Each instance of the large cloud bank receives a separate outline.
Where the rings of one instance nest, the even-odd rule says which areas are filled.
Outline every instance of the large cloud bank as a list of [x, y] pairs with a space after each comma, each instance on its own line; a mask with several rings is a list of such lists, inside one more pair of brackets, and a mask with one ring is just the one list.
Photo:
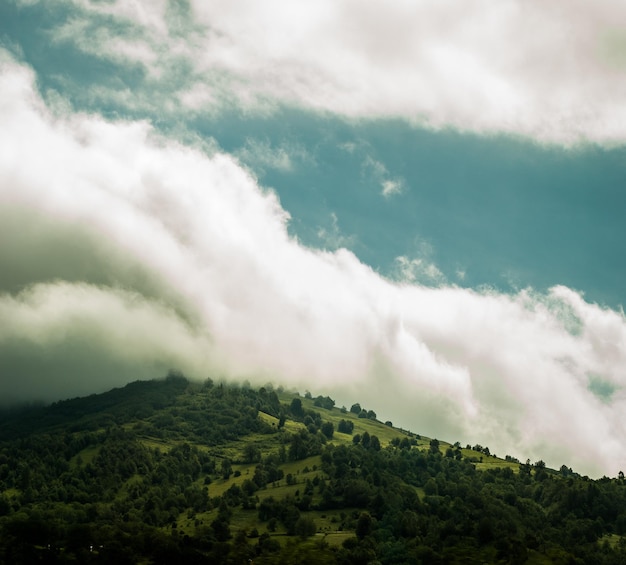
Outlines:
[[623, 314], [590, 304], [570, 289], [558, 286], [543, 296], [528, 290], [513, 296], [448, 287], [433, 288], [389, 282], [344, 250], [328, 253], [305, 248], [287, 234], [288, 216], [273, 193], [262, 188], [232, 157], [218, 153], [210, 154], [166, 140], [144, 123], [111, 123], [95, 116], [51, 113], [36, 93], [32, 72], [4, 56], [0, 70], [0, 315], [0, 397], [6, 402], [41, 398], [46, 400], [101, 390], [138, 378], [161, 376], [167, 367], [180, 367], [193, 378], [224, 376], [291, 385], [376, 409], [381, 417], [431, 436], [489, 445], [493, 452], [547, 460], [553, 466], [564, 464], [592, 474], [615, 474], [626, 465], [626, 431], [622, 416], [626, 407], [626, 322]]
[[[99, 2], [65, 0], [73, 6], [73, 16], [51, 33], [54, 41], [70, 43], [95, 56], [142, 66], [146, 70], [148, 90], [141, 95], [149, 102], [156, 83], [171, 94], [165, 111], [177, 108], [205, 111], [236, 103], [244, 108], [270, 110], [276, 102], [331, 112], [350, 117], [400, 117], [430, 127], [452, 127], [470, 131], [520, 134], [544, 141], [569, 144], [584, 140], [603, 143], [622, 143], [626, 137], [626, 31], [615, 22], [625, 21], [625, 3], [612, 0], [558, 0], [548, 3], [537, 0], [467, 0], [461, 3], [449, 0], [416, 0], [393, 2], [350, 0], [322, 0], [304, 4], [281, 0], [262, 2], [243, 0], [138, 3], [134, 0]], [[95, 97], [110, 96], [135, 108], [142, 103], [132, 92], [92, 92]], [[183, 78], [180, 67], [190, 70]]]

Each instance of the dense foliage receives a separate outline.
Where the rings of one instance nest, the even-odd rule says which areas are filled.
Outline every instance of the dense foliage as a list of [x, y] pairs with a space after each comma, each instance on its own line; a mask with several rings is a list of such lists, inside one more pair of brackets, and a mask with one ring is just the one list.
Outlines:
[[485, 448], [466, 449], [402, 432], [380, 422], [356, 405], [349, 411], [335, 408], [330, 397], [302, 398], [266, 388], [190, 383], [175, 373], [162, 381], [138, 382], [108, 393], [3, 415], [0, 421], [0, 563], [249, 563], [401, 564], [406, 563], [625, 563], [626, 551], [626, 485], [623, 478], [593, 481], [564, 467], [556, 473], [541, 463], [516, 464], [511, 459], [482, 469], [477, 457], [490, 456]]

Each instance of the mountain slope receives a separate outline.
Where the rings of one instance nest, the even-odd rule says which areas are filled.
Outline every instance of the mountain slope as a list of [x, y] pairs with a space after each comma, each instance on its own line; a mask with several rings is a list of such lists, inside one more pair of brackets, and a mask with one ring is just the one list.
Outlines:
[[534, 465], [493, 458], [484, 448], [467, 449], [399, 430], [375, 420], [375, 413], [357, 405], [339, 410], [330, 397], [303, 397], [267, 386], [259, 389], [214, 383], [192, 384], [180, 375], [172, 374], [162, 381], [138, 382], [98, 395], [55, 403], [51, 406], [4, 414], [0, 419], [0, 562], [15, 563], [53, 562], [58, 563], [246, 563], [250, 558], [256, 563], [624, 563], [626, 558], [621, 536], [626, 532], [626, 488], [623, 479], [593, 481], [562, 468], [559, 473]]

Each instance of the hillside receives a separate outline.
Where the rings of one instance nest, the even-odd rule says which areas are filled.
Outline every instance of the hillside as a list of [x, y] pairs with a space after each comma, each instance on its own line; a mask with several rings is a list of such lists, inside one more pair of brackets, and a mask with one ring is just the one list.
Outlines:
[[385, 563], [539, 563], [626, 563], [626, 487], [623, 478], [594, 481], [563, 468], [557, 472], [537, 464], [498, 459], [479, 446], [470, 449], [394, 428], [391, 422], [379, 422], [370, 407], [337, 408], [331, 398], [246, 386], [188, 382], [182, 375], [170, 374], [165, 380], [133, 383], [107, 393], [4, 414], [0, 417], [0, 563], [249, 563]]

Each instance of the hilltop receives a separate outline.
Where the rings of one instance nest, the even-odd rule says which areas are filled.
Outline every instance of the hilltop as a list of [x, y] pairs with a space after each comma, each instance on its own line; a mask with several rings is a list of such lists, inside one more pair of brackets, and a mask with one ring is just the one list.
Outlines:
[[557, 472], [542, 464], [493, 457], [487, 448], [462, 446], [393, 427], [392, 422], [379, 422], [372, 407], [337, 407], [331, 398], [264, 387], [207, 382], [194, 384], [173, 372], [165, 380], [136, 382], [106, 393], [3, 414], [0, 418], [0, 561], [10, 563], [248, 563], [423, 563], [625, 563], [626, 489], [623, 478], [593, 481], [564, 467]]

